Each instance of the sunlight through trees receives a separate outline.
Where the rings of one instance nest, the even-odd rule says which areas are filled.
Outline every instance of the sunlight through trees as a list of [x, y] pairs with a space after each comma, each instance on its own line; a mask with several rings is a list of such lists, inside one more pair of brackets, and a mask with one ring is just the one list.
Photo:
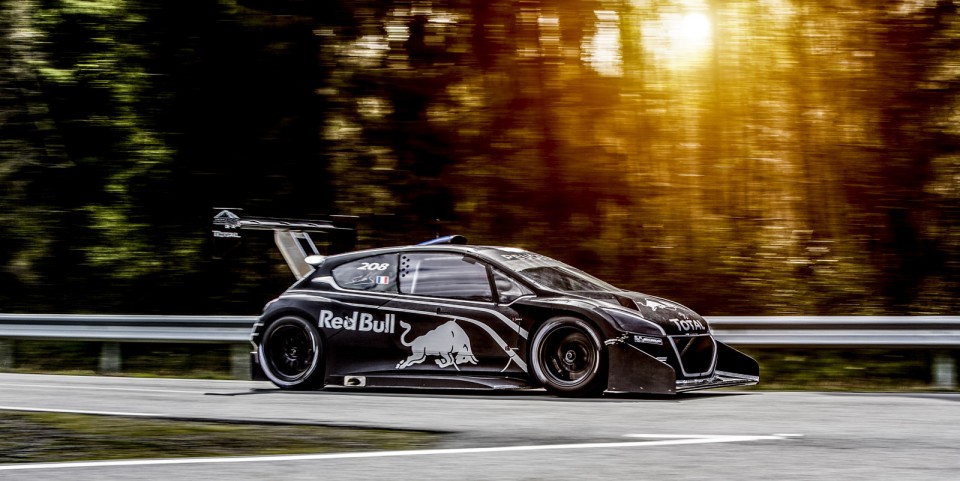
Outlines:
[[625, 287], [684, 301], [705, 314], [955, 314], [960, 290], [960, 168], [957, 94], [960, 90], [960, 14], [952, 1], [838, 2], [827, 0], [567, 0], [267, 2], [256, 0], [147, 1], [2, 0], [0, 14], [0, 203], [0, 301], [10, 310], [69, 311], [250, 312], [288, 282], [267, 238], [227, 263], [209, 260], [203, 236], [211, 205], [239, 205], [256, 214], [298, 217], [330, 213], [360, 215], [363, 246], [416, 242], [440, 233], [462, 233], [476, 243], [517, 245], [552, 255]]

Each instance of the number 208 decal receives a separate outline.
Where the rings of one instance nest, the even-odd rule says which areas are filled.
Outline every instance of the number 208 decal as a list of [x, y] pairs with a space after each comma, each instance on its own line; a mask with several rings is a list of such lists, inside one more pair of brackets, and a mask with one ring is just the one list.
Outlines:
[[390, 267], [390, 263], [375, 263], [363, 262], [356, 270], [365, 271], [385, 271]]

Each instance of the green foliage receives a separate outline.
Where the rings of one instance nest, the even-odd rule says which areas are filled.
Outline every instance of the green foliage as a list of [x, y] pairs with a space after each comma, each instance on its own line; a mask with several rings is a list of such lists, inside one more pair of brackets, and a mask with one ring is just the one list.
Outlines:
[[[178, 377], [227, 379], [231, 377], [230, 345], [221, 344], [122, 343], [120, 355], [121, 363], [119, 372], [114, 374], [126, 376], [166, 377]], [[13, 364], [9, 371], [18, 372], [51, 373], [91, 375], [98, 373], [102, 347], [101, 342], [20, 340], [11, 343]]]
[[29, 312], [254, 313], [290, 281], [268, 239], [252, 239], [228, 261], [211, 261], [205, 239], [210, 206], [241, 206], [255, 214], [300, 217], [329, 213], [359, 215], [361, 247], [412, 242], [456, 231], [479, 243], [519, 245], [568, 261], [620, 286], [675, 298], [706, 314], [955, 314], [960, 296], [960, 199], [957, 112], [960, 15], [952, 1], [841, 4], [820, 1], [588, 2], [534, 1], [334, 2], [2, 0], [0, 20], [0, 310]]
[[855, 350], [827, 349], [754, 349], [747, 352], [761, 364], [761, 384], [757, 388], [767, 390], [826, 390], [897, 391], [929, 389], [931, 381], [931, 352], [927, 350], [887, 349], [859, 349]]
[[185, 345], [125, 343], [121, 345], [122, 375], [132, 375], [170, 377], [213, 378], [230, 378], [230, 346], [215, 344]]
[[5, 433], [0, 442], [0, 462], [4, 463], [163, 458], [301, 454], [364, 450], [386, 450], [428, 447], [437, 442], [438, 436], [430, 433], [299, 425], [177, 421], [158, 419], [131, 419], [120, 417], [46, 413], [0, 412], [0, 428]]
[[33, 372], [51, 372], [95, 374], [98, 369], [101, 346], [100, 342], [78, 342], [19, 340], [13, 342], [13, 350], [14, 368], [24, 368]]

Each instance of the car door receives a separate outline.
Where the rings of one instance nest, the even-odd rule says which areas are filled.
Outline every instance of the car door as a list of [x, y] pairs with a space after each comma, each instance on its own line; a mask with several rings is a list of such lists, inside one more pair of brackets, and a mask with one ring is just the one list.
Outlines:
[[383, 306], [384, 311], [394, 313], [398, 321], [395, 342], [399, 354], [395, 370], [409, 372], [491, 374], [527, 372], [523, 356], [517, 352], [520, 337], [525, 334], [516, 321], [516, 313], [499, 302], [494, 285], [492, 267], [468, 254], [445, 252], [402, 253], [399, 262], [399, 295]]
[[323, 291], [323, 296], [334, 301], [325, 305], [317, 314], [318, 327], [327, 341], [328, 357], [327, 372], [332, 375], [356, 374], [391, 370], [395, 366], [397, 326], [395, 314], [384, 309], [384, 305], [397, 295], [398, 253], [390, 253], [370, 256], [345, 263], [332, 269], [331, 276], [337, 288]]

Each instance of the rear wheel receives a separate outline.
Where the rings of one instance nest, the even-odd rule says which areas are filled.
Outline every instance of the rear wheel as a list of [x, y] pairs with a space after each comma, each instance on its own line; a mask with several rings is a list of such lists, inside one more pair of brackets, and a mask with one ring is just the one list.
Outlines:
[[580, 397], [600, 394], [605, 389], [606, 375], [606, 354], [595, 330], [589, 323], [580, 319], [567, 317], [558, 317], [546, 321], [536, 333], [531, 344], [532, 348], [531, 357], [533, 361], [534, 373], [547, 390], [556, 395], [568, 397]]
[[284, 389], [304, 390], [322, 388], [324, 374], [323, 363], [323, 344], [317, 328], [302, 318], [293, 316], [287, 316], [276, 320], [265, 329], [258, 351], [260, 363], [267, 377], [276, 385]]

